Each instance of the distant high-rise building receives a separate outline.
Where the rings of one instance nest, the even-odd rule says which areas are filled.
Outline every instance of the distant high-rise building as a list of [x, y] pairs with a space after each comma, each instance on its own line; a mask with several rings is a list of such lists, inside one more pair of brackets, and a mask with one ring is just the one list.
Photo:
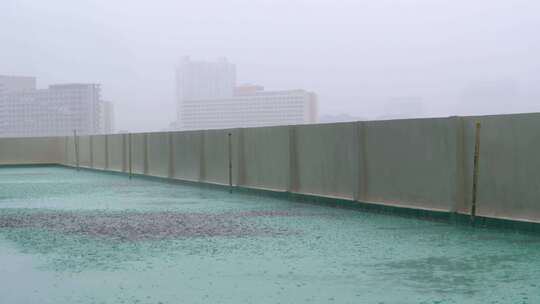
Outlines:
[[36, 78], [34, 77], [16, 76], [12, 76], [0, 75], [0, 94], [4, 94], [21, 91], [30, 90], [36, 90]]
[[61, 110], [65, 116], [63, 120], [66, 127], [65, 130], [69, 131], [71, 125], [71, 130], [75, 129], [82, 134], [92, 134], [101, 133], [101, 113], [100, 109], [101, 95], [101, 88], [99, 84], [59, 84], [49, 86], [50, 102], [55, 105], [54, 108]]
[[317, 99], [316, 94], [303, 90], [271, 91], [264, 91], [258, 90], [251, 93], [246, 92], [229, 98], [216, 98], [210, 99], [188, 100], [184, 101], [182, 115], [183, 129], [205, 129], [264, 126], [287, 125], [311, 123], [316, 123], [318, 115], [317, 110]]
[[47, 89], [29, 89], [6, 90], [0, 98], [0, 136], [43, 136], [70, 135], [75, 129], [80, 134], [98, 134], [105, 131], [103, 115], [107, 115], [100, 99], [101, 90], [99, 84], [61, 84], [52, 85]]
[[176, 71], [176, 89], [178, 108], [178, 117], [181, 121], [182, 113], [183, 101], [190, 100], [202, 99], [225, 98], [233, 97], [236, 81], [236, 70], [235, 65], [228, 62], [225, 58], [221, 58], [214, 62], [197, 61], [193, 61], [188, 57], [184, 57]]
[[178, 120], [170, 125], [170, 129], [202, 129], [265, 126], [295, 124], [313, 123], [317, 122], [317, 99], [316, 94], [304, 90], [264, 91], [264, 86], [247, 84], [236, 86], [236, 67], [222, 58], [215, 62], [202, 62], [192, 61], [186, 56], [177, 70], [177, 86]]

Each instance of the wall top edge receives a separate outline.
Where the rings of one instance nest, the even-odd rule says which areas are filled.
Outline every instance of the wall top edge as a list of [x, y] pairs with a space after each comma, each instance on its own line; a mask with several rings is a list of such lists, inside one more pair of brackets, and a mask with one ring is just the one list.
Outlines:
[[[205, 132], [234, 132], [243, 129], [265, 129], [276, 128], [298, 127], [343, 125], [359, 123], [369, 123], [400, 122], [409, 121], [444, 120], [457, 118], [470, 119], [486, 119], [509, 118], [516, 118], [516, 119], [528, 116], [540, 116], [540, 112], [528, 112], [524, 113], [499, 114], [481, 115], [475, 115], [465, 116], [455, 115], [451, 116], [431, 117], [408, 118], [398, 119], [371, 120], [340, 122], [317, 123], [312, 124], [281, 125], [253, 127], [244, 127], [220, 129], [180, 130], [182, 131], [161, 131], [122, 133], [100, 134], [80, 134], [79, 137], [95, 136], [118, 135], [131, 134], [135, 135], [140, 134], [157, 134], [180, 133], [191, 134]], [[3, 136], [0, 135], [0, 140], [5, 139], [48, 139], [72, 137], [74, 135], [50, 136], [27, 136], [29, 137]]]

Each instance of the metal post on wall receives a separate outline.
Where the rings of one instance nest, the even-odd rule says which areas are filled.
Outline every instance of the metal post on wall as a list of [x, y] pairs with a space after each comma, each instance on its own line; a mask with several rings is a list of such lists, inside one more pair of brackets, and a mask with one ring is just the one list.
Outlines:
[[230, 133], [228, 133], [228, 164], [229, 182], [229, 192], [232, 193], [232, 145], [231, 138], [232, 134]]
[[129, 175], [129, 179], [133, 178], [132, 177], [132, 134], [128, 134], [128, 163]]
[[74, 142], [75, 156], [76, 168], [78, 172], [79, 170], [79, 154], [78, 139], [76, 130], [74, 128], [73, 132], [74, 136]]
[[480, 142], [480, 132], [481, 126], [480, 122], [476, 122], [475, 135], [475, 150], [474, 154], [473, 175], [472, 195], [471, 214], [471, 222], [474, 222], [476, 215], [477, 188], [478, 186], [479, 164]]
[[296, 128], [294, 125], [288, 126], [288, 136], [289, 140], [288, 144], [289, 148], [288, 155], [289, 153], [289, 159], [288, 168], [289, 166], [287, 185], [287, 192], [291, 193], [295, 193], [298, 189], [298, 184], [299, 178], [298, 180], [297, 151]]

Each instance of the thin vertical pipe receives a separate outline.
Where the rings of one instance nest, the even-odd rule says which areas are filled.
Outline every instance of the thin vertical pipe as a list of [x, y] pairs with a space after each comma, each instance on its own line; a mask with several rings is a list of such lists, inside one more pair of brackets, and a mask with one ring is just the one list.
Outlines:
[[480, 132], [481, 126], [480, 122], [477, 121], [475, 131], [475, 150], [474, 154], [473, 177], [472, 194], [471, 215], [471, 221], [474, 222], [476, 216], [477, 202], [478, 174], [479, 176], [479, 164], [480, 142]]
[[289, 149], [288, 154], [289, 154], [288, 165], [289, 168], [288, 173], [287, 188], [287, 192], [292, 193], [298, 191], [299, 179], [298, 175], [297, 156], [296, 130], [296, 126], [292, 125], [288, 127], [288, 133], [289, 141], [288, 145]]

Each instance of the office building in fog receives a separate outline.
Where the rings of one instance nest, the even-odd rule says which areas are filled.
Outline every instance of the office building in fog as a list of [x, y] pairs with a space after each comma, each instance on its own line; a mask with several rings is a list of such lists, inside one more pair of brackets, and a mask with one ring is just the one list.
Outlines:
[[246, 85], [236, 86], [236, 67], [224, 59], [213, 62], [204, 62], [192, 61], [186, 56], [177, 70], [177, 84], [178, 118], [176, 123], [171, 124], [172, 129], [205, 129], [264, 126], [313, 123], [317, 122], [317, 99], [316, 94], [303, 90], [264, 91], [264, 87], [257, 85]]
[[107, 126], [107, 117], [112, 117], [112, 106], [105, 106], [100, 97], [101, 89], [99, 84], [59, 84], [50, 86], [46, 89], [37, 89], [19, 85], [9, 87], [4, 85], [3, 92], [0, 98], [0, 136], [48, 136], [71, 135], [74, 129], [80, 134], [98, 134], [113, 131], [106, 129], [112, 127], [112, 122]]
[[[225, 58], [221, 58], [214, 62], [198, 61], [193, 61], [188, 57], [184, 57], [176, 70], [176, 90], [178, 110], [181, 111], [183, 102], [187, 100], [209, 99], [222, 98], [228, 98], [233, 96], [236, 80], [236, 70], [235, 65], [228, 62]], [[178, 118], [181, 115], [179, 111]]]
[[190, 100], [184, 102], [182, 110], [183, 129], [206, 129], [286, 125], [313, 123], [317, 123], [317, 99], [316, 94], [303, 90], [269, 91], [259, 90], [254, 92], [244, 92], [229, 98], [221, 98]]

